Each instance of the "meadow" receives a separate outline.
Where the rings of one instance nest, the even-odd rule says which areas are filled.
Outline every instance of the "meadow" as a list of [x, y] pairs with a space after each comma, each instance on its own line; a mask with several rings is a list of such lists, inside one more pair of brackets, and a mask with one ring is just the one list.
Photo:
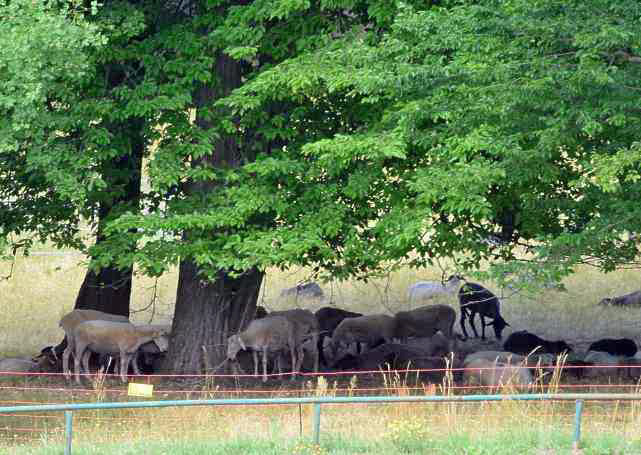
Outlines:
[[[311, 406], [289, 406], [214, 408], [168, 408], [155, 410], [89, 411], [74, 413], [74, 454], [140, 454], [261, 453], [315, 454], [400, 453], [497, 454], [518, 453], [547, 454], [570, 453], [574, 409], [572, 403], [503, 403], [473, 404], [416, 404], [323, 406], [320, 447], [309, 444], [311, 427]], [[532, 295], [520, 294], [504, 299], [501, 311], [513, 330], [527, 329], [547, 339], [562, 338], [582, 350], [592, 341], [604, 337], [629, 337], [640, 343], [641, 310], [597, 306], [599, 299], [639, 289], [638, 271], [626, 269], [605, 275], [585, 266], [563, 281], [568, 292], [549, 290]], [[0, 321], [0, 356], [31, 356], [45, 346], [59, 342], [63, 335], [57, 320], [71, 309], [84, 275], [83, 257], [69, 252], [46, 252], [0, 264], [0, 276], [11, 276], [0, 281], [3, 317]], [[641, 453], [641, 411], [638, 404], [586, 404], [581, 454]], [[441, 270], [402, 270], [366, 284], [358, 282], [323, 283], [327, 297], [340, 306], [365, 313], [392, 312], [413, 307], [406, 299], [406, 287], [418, 280], [441, 279]], [[282, 396], [286, 394], [349, 393], [365, 386], [365, 379], [356, 377], [327, 383], [308, 377], [295, 382], [283, 381], [271, 387], [233, 383], [212, 378], [186, 386], [170, 382], [156, 384], [156, 399], [202, 398], [237, 396], [250, 387], [254, 396]], [[130, 400], [119, 381], [99, 380], [87, 387], [69, 386], [61, 378], [0, 378], [0, 400], [1, 404]], [[0, 416], [0, 454], [61, 454], [63, 425], [63, 414]], [[170, 322], [178, 277], [175, 271], [157, 280], [135, 276], [132, 306], [134, 322]], [[280, 290], [308, 276], [304, 269], [268, 273], [259, 301], [270, 310], [300, 305], [313, 310], [324, 305], [322, 301], [296, 302], [279, 300]], [[407, 376], [380, 373], [389, 390], [374, 393], [415, 394], [452, 394], [446, 383], [431, 387]], [[485, 282], [486, 286], [501, 295], [495, 283]], [[634, 382], [623, 390], [637, 391]], [[443, 301], [458, 307], [456, 301]]]

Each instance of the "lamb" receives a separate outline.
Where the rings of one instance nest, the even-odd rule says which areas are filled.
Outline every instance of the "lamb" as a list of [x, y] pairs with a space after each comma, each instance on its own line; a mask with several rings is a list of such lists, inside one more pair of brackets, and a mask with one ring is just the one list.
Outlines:
[[445, 284], [435, 281], [420, 281], [412, 285], [408, 289], [408, 301], [419, 300], [425, 300], [440, 296], [454, 296], [456, 293], [462, 281], [462, 277], [455, 275], [451, 275], [445, 283]]
[[533, 378], [531, 372], [525, 367], [499, 363], [483, 359], [474, 359], [469, 361], [466, 359], [464, 366], [465, 370], [463, 376], [465, 381], [469, 383], [477, 383], [482, 386], [493, 387], [504, 385], [527, 386], [533, 384]]
[[129, 319], [125, 316], [107, 313], [95, 310], [75, 309], [61, 318], [59, 325], [64, 331], [67, 339], [67, 346], [62, 354], [63, 372], [67, 378], [71, 373], [69, 367], [69, 356], [75, 351], [75, 340], [74, 333], [75, 329], [80, 323], [91, 320], [99, 320], [116, 322], [129, 323]]
[[415, 310], [397, 312], [395, 316], [395, 337], [405, 341], [410, 337], [431, 337], [439, 330], [448, 338], [453, 336], [453, 328], [456, 318], [456, 313], [454, 309], [446, 305], [430, 305], [413, 309]]
[[610, 298], [605, 298], [600, 301], [599, 305], [627, 306], [641, 306], [641, 291], [636, 291], [622, 296]]
[[506, 341], [503, 346], [505, 351], [507, 351], [523, 355], [526, 355], [534, 351], [538, 354], [542, 353], [559, 354], [572, 352], [572, 348], [563, 340], [555, 341], [547, 341], [525, 330], [517, 332], [513, 332]]
[[267, 382], [267, 352], [278, 352], [282, 350], [289, 349], [291, 356], [292, 367], [294, 375], [298, 370], [298, 358], [302, 359], [302, 349], [299, 342], [299, 337], [296, 324], [286, 317], [270, 315], [264, 318], [253, 320], [244, 332], [233, 335], [228, 338], [227, 355], [228, 360], [235, 360], [239, 351], [251, 348], [254, 362], [254, 374], [258, 375], [258, 351], [262, 351], [263, 375], [263, 382]]
[[297, 298], [322, 298], [324, 295], [322, 290], [319, 285], [315, 282], [309, 282], [305, 283], [300, 283], [295, 286], [291, 288], [287, 288], [282, 290], [280, 294], [281, 297], [288, 297], [293, 296]]
[[332, 342], [333, 352], [341, 344], [365, 343], [369, 349], [382, 341], [389, 343], [394, 338], [396, 321], [394, 317], [382, 314], [368, 315], [345, 319], [341, 321], [334, 331], [332, 337]]
[[332, 334], [341, 321], [348, 318], [363, 316], [361, 313], [352, 312], [334, 307], [323, 307], [316, 311], [315, 315], [318, 322], [320, 331], [318, 339], [317, 347], [319, 355], [319, 362], [325, 365], [328, 365], [324, 355], [324, 339]]
[[[474, 320], [477, 313], [481, 316], [482, 334], [481, 338], [485, 341], [485, 325], [493, 325], [496, 338], [500, 340], [502, 336], [502, 332], [505, 327], [510, 325], [500, 316], [500, 304], [498, 298], [491, 292], [479, 284], [466, 282], [460, 289], [458, 293], [461, 310], [460, 324], [464, 338], [467, 338], [467, 333], [465, 327], [465, 320], [468, 319], [474, 333], [475, 337], [479, 337], [475, 327]], [[491, 318], [492, 322], [485, 324], [485, 317]]]
[[636, 354], [638, 349], [636, 344], [633, 340], [625, 338], [619, 339], [606, 339], [608, 338], [596, 341], [589, 346], [588, 351], [599, 351], [608, 353], [614, 356], [632, 357]]
[[[298, 336], [296, 341], [298, 345], [302, 345], [304, 343], [305, 339], [311, 337], [313, 342], [310, 346], [314, 357], [314, 372], [318, 372], [319, 364], [319, 359], [318, 342], [320, 330], [319, 327], [319, 323], [315, 316], [311, 311], [302, 309], [290, 309], [292, 310], [275, 311], [271, 312], [268, 316], [282, 316], [287, 318], [298, 327], [296, 327], [295, 331]], [[299, 359], [299, 368], [303, 361], [302, 356]]]
[[120, 374], [122, 382], [126, 382], [126, 376], [131, 359], [136, 353], [139, 347], [146, 343], [169, 333], [171, 327], [162, 325], [154, 325], [136, 326], [128, 322], [118, 322], [99, 320], [90, 320], [78, 324], [73, 332], [74, 340], [74, 362], [76, 382], [80, 383], [80, 365], [81, 359], [87, 373], [89, 356], [91, 352], [110, 355], [119, 354], [120, 358]]

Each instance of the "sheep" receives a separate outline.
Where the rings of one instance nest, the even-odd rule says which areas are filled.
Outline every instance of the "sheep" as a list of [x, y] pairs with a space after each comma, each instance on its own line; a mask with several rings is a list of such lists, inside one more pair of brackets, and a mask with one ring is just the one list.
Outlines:
[[267, 352], [278, 352], [286, 349], [290, 350], [293, 373], [297, 372], [298, 363], [297, 358], [301, 358], [302, 354], [296, 324], [284, 316], [270, 315], [264, 318], [253, 320], [243, 332], [228, 337], [227, 359], [235, 360], [239, 351], [251, 348], [254, 362], [254, 374], [258, 375], [258, 359], [257, 354], [260, 350], [263, 355], [262, 361], [263, 365], [263, 382], [267, 382]]
[[[316, 317], [311, 311], [302, 309], [290, 309], [292, 310], [272, 311], [268, 316], [282, 316], [287, 318], [298, 327], [295, 330], [298, 336], [297, 341], [298, 345], [302, 345], [307, 337], [311, 337], [313, 344], [309, 345], [312, 351], [314, 358], [314, 372], [318, 372], [319, 366], [319, 359], [318, 342], [320, 330], [319, 327], [319, 323]], [[299, 359], [299, 368], [303, 360], [302, 355]]]
[[641, 291], [636, 291], [631, 293], [621, 296], [610, 298], [605, 298], [600, 301], [599, 305], [625, 306], [641, 306]]
[[40, 372], [40, 364], [32, 359], [20, 358], [7, 358], [3, 359], [0, 359], [0, 373], [21, 373]]
[[526, 356], [505, 351], [478, 351], [468, 354], [465, 358], [465, 362], [470, 362], [474, 360], [481, 359], [502, 364], [519, 365], [533, 367], [539, 365], [549, 367], [554, 365], [556, 359], [547, 354], [542, 354], [540, 355], [534, 354]]
[[481, 358], [464, 361], [464, 380], [469, 383], [477, 383], [482, 386], [494, 387], [502, 385], [527, 386], [533, 383], [532, 373], [525, 367], [501, 363]]
[[71, 375], [69, 367], [69, 356], [74, 352], [75, 348], [74, 330], [80, 323], [91, 320], [99, 320], [117, 322], [129, 323], [129, 319], [125, 316], [107, 313], [95, 310], [79, 309], [75, 309], [62, 317], [58, 325], [64, 330], [67, 340], [67, 346], [62, 354], [63, 372], [67, 378]]
[[513, 332], [506, 341], [503, 346], [504, 350], [518, 354], [526, 355], [534, 351], [538, 354], [544, 353], [559, 354], [572, 352], [572, 348], [563, 340], [555, 341], [547, 341], [525, 330], [517, 332]]
[[326, 365], [328, 365], [324, 355], [324, 339], [330, 336], [343, 319], [364, 316], [360, 313], [352, 312], [334, 307], [322, 307], [314, 313], [319, 324], [320, 333], [318, 339], [317, 347], [319, 355], [319, 363]]
[[345, 319], [339, 323], [332, 335], [332, 349], [335, 353], [337, 348], [340, 344], [365, 343], [368, 348], [372, 348], [382, 340], [388, 343], [394, 338], [396, 321], [394, 317], [382, 314], [368, 315]]
[[632, 357], [636, 355], [638, 349], [636, 344], [633, 340], [625, 338], [619, 339], [609, 339], [601, 339], [593, 343], [589, 346], [588, 351], [599, 351], [608, 353], [615, 356]]
[[296, 298], [321, 298], [325, 295], [319, 285], [315, 282], [307, 282], [305, 283], [300, 283], [293, 287], [284, 289], [281, 291], [280, 296], [281, 298], [293, 296]]
[[456, 312], [452, 307], [445, 305], [428, 305], [408, 311], [401, 311], [396, 313], [395, 318], [395, 332], [394, 337], [405, 341], [410, 337], [430, 337], [440, 330], [448, 338], [453, 336], [453, 328], [456, 318]]
[[76, 382], [80, 384], [80, 366], [81, 358], [86, 371], [88, 372], [88, 366], [89, 356], [91, 352], [102, 354], [120, 354], [120, 374], [122, 382], [126, 382], [126, 376], [131, 359], [136, 353], [139, 347], [146, 343], [169, 333], [171, 327], [162, 325], [158, 326], [152, 325], [136, 326], [128, 322], [118, 322], [99, 320], [90, 320], [78, 324], [73, 332], [74, 340], [74, 366]]
[[[467, 333], [465, 327], [465, 320], [468, 319], [474, 333], [475, 337], [479, 337], [475, 327], [474, 320], [477, 312], [480, 316], [482, 331], [481, 339], [485, 340], [485, 325], [492, 325], [497, 339], [501, 340], [503, 328], [510, 325], [500, 316], [500, 303], [497, 297], [491, 292], [479, 284], [467, 282], [459, 289], [458, 296], [461, 309], [460, 325], [465, 339], [467, 338]], [[492, 322], [485, 324], [485, 317], [491, 318]]]
[[583, 360], [585, 362], [593, 366], [586, 368], [583, 374], [585, 377], [610, 376], [619, 375], [621, 372], [621, 368], [623, 364], [621, 357], [601, 351], [591, 351], [589, 350]]
[[417, 300], [425, 300], [440, 296], [454, 296], [456, 293], [462, 281], [462, 277], [455, 275], [451, 275], [445, 283], [445, 284], [435, 281], [420, 281], [411, 285], [408, 289], [408, 301]]

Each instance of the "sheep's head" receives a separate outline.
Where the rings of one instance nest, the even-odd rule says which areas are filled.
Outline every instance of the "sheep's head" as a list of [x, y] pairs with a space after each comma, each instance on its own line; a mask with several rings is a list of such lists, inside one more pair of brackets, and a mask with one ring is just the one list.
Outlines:
[[501, 315], [497, 315], [497, 317], [489, 324], [493, 326], [496, 338], [499, 340], [503, 339], [502, 338], [502, 332], [506, 326], [510, 325], [505, 321]]
[[236, 358], [237, 354], [240, 350], [245, 350], [246, 347], [240, 335], [236, 334], [228, 337], [227, 354], [227, 359], [233, 360]]
[[603, 298], [599, 303], [599, 305], [611, 305], [612, 303], [612, 299], [610, 298]]

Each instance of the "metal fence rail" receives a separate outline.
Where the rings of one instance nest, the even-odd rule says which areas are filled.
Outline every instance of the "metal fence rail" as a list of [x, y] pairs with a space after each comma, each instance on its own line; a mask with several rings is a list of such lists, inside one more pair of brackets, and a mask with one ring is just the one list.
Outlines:
[[455, 402], [527, 401], [576, 401], [574, 428], [573, 446], [577, 450], [580, 440], [581, 418], [584, 401], [641, 401], [641, 394], [605, 393], [562, 393], [560, 394], [524, 394], [502, 395], [469, 395], [447, 396], [376, 396], [336, 397], [324, 396], [297, 398], [292, 397], [284, 398], [254, 398], [195, 400], [175, 400], [131, 402], [89, 403], [45, 405], [29, 405], [0, 407], [0, 414], [31, 412], [43, 412], [62, 411], [65, 415], [65, 455], [71, 455], [72, 445], [72, 431], [73, 411], [104, 409], [157, 408], [168, 407], [207, 406], [262, 405], [313, 404], [314, 408], [312, 425], [313, 433], [313, 442], [318, 445], [320, 436], [321, 404], [387, 403], [410, 403], [423, 402], [427, 403], [442, 402], [450, 403]]

